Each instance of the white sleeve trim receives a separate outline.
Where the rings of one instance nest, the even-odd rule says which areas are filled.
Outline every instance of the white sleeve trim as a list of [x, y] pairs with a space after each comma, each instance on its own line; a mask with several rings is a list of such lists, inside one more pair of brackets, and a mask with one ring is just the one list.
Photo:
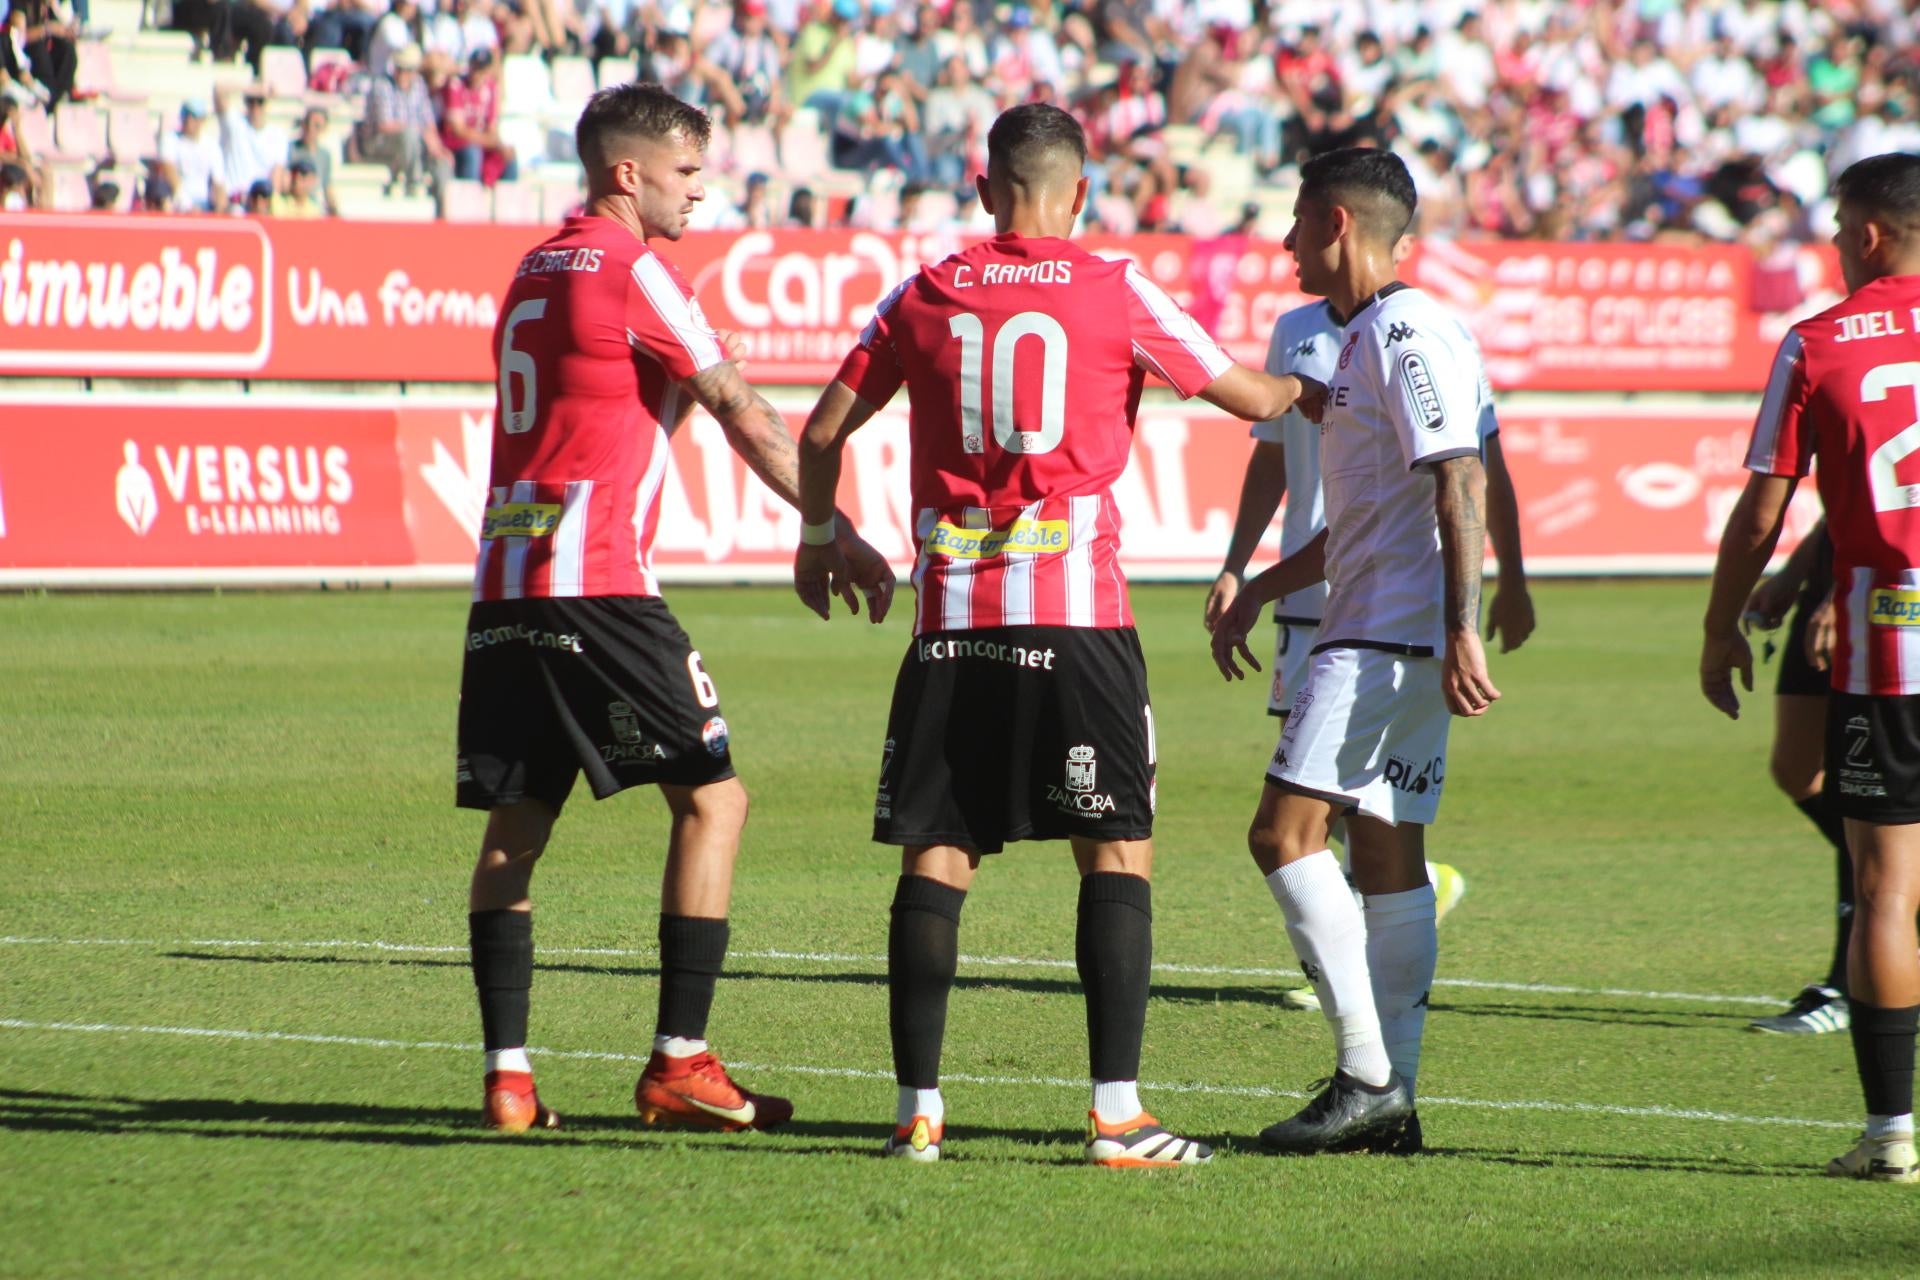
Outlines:
[[1127, 266], [1125, 276], [1127, 283], [1146, 305], [1154, 320], [1166, 335], [1179, 341], [1200, 365], [1210, 381], [1224, 374], [1233, 362], [1227, 354], [1188, 313], [1130, 262]]
[[1772, 474], [1781, 464], [1778, 454], [1779, 438], [1786, 407], [1786, 399], [1796, 371], [1804, 359], [1804, 344], [1798, 332], [1790, 331], [1782, 342], [1776, 354], [1755, 423], [1752, 440], [1745, 463], [1748, 470]]
[[861, 332], [858, 344], [864, 347], [870, 346], [877, 337], [879, 321], [890, 313], [909, 288], [919, 279], [920, 273], [915, 272], [899, 283], [875, 308], [873, 316]]
[[673, 281], [662, 264], [649, 251], [636, 259], [632, 268], [632, 279], [641, 289], [649, 304], [666, 324], [694, 363], [696, 372], [702, 372], [725, 361], [726, 357], [717, 335]]

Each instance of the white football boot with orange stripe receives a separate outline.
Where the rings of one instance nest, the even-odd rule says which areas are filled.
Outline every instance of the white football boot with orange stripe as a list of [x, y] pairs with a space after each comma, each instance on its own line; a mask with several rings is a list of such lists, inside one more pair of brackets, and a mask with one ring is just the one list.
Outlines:
[[1171, 1134], [1162, 1127], [1154, 1117], [1144, 1111], [1130, 1120], [1112, 1126], [1102, 1122], [1096, 1111], [1088, 1112], [1086, 1151], [1088, 1162], [1105, 1167], [1134, 1167], [1145, 1168], [1201, 1165], [1212, 1160], [1213, 1152], [1207, 1145]]

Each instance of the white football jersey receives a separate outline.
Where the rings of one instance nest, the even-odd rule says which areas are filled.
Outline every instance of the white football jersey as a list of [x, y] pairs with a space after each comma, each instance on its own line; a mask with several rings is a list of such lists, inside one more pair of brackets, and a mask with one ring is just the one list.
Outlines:
[[1438, 654], [1444, 645], [1444, 583], [1430, 463], [1482, 452], [1484, 437], [1494, 429], [1490, 392], [1478, 346], [1463, 325], [1430, 296], [1416, 288], [1393, 284], [1363, 305], [1345, 328], [1332, 374], [1321, 436], [1321, 463], [1329, 537], [1326, 554], [1329, 595], [1317, 647], [1377, 647], [1420, 657]]
[[[1321, 484], [1320, 427], [1291, 409], [1279, 418], [1254, 423], [1250, 432], [1256, 441], [1281, 444], [1284, 451], [1287, 489], [1282, 519], [1280, 554], [1283, 559], [1308, 545], [1326, 525]], [[1343, 329], [1330, 305], [1323, 300], [1286, 312], [1276, 321], [1266, 357], [1265, 371], [1277, 375], [1295, 373], [1327, 384], [1333, 372]], [[1321, 619], [1328, 588], [1323, 581], [1274, 601], [1273, 619], [1295, 625], [1314, 625]]]

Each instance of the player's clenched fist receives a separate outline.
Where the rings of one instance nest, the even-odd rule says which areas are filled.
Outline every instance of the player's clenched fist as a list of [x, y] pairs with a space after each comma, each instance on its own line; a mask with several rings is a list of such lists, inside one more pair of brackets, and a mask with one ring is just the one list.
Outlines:
[[1443, 663], [1442, 678], [1443, 693], [1449, 709], [1455, 715], [1473, 717], [1482, 715], [1502, 696], [1491, 680], [1486, 664], [1484, 651], [1476, 631], [1449, 632]]

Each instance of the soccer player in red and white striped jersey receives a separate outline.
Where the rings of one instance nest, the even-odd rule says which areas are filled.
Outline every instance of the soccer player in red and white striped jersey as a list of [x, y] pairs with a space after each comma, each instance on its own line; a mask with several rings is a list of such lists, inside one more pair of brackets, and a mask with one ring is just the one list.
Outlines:
[[1067, 240], [1086, 196], [1084, 135], [1069, 114], [1032, 103], [1005, 112], [990, 130], [988, 172], [977, 189], [1000, 234], [912, 276], [885, 299], [812, 414], [801, 441], [803, 543], [796, 557], [796, 591], [823, 618], [845, 575], [832, 506], [845, 439], [903, 386], [909, 391], [916, 600], [915, 636], [897, 680], [876, 801], [874, 839], [904, 847], [890, 930], [891, 1023], [899, 1098], [889, 1155], [937, 1159], [945, 1119], [937, 1072], [961, 906], [981, 857], [1017, 840], [1069, 838], [1082, 875], [1077, 956], [1087, 996], [1093, 1100], [1086, 1155], [1103, 1165], [1198, 1164], [1212, 1155], [1204, 1145], [1166, 1133], [1141, 1106], [1136, 1085], [1148, 985], [1154, 736], [1144, 668], [1119, 561], [1120, 520], [1110, 489], [1126, 467], [1144, 376], [1155, 372], [1184, 397], [1198, 395], [1249, 421], [1279, 414], [1318, 385], [1236, 366], [1199, 326], [1130, 263], [1100, 259]]
[[1833, 549], [1836, 625], [1826, 737], [1827, 794], [1845, 821], [1858, 892], [1848, 964], [1852, 1038], [1869, 1116], [1861, 1143], [1829, 1164], [1831, 1175], [1920, 1183], [1913, 1133], [1912, 1085], [1920, 987], [1914, 916], [1920, 905], [1920, 459], [1920, 314], [1920, 155], [1890, 154], [1859, 161], [1838, 178], [1838, 249], [1850, 294], [1844, 301], [1795, 326], [1780, 347], [1757, 420], [1746, 466], [1753, 472], [1726, 526], [1705, 623], [1700, 682], [1708, 700], [1731, 717], [1739, 714], [1733, 672], [1752, 690], [1752, 655], [1738, 627], [1745, 600], [1775, 548], [1796, 483], [1815, 468]]
[[[787, 1101], [741, 1090], [707, 1049], [705, 1025], [727, 943], [731, 875], [748, 801], [731, 765], [728, 728], [713, 680], [663, 601], [650, 562], [671, 433], [696, 401], [712, 412], [736, 450], [779, 497], [797, 503], [796, 451], [781, 416], [743, 380], [727, 340], [710, 328], [683, 279], [647, 242], [678, 239], [697, 200], [708, 119], [657, 85], [629, 84], [597, 93], [581, 116], [576, 135], [590, 190], [587, 211], [525, 255], [507, 292], [493, 339], [499, 371], [490, 496], [480, 537], [459, 710], [458, 804], [490, 811], [470, 894], [471, 948], [487, 1053], [484, 1120], [497, 1130], [555, 1127], [556, 1116], [539, 1102], [525, 1048], [532, 958], [530, 877], [564, 803], [583, 770], [597, 799], [636, 785], [658, 785], [673, 815], [662, 893], [659, 1006], [652, 1054], [634, 1099], [646, 1122], [716, 1129], [771, 1128], [792, 1114]], [[876, 622], [886, 613], [893, 573], [850, 529], [842, 545]]]

